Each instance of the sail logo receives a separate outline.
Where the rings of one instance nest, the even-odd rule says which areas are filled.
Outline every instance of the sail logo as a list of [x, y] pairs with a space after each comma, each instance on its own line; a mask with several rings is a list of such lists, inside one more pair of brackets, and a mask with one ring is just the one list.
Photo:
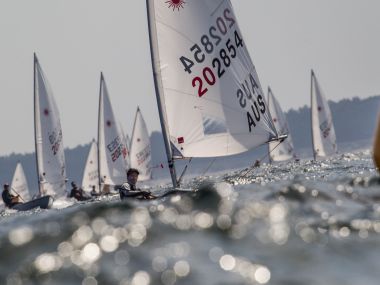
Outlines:
[[169, 5], [168, 8], [173, 9], [173, 12], [176, 8], [179, 12], [180, 8], [184, 8], [184, 4], [187, 3], [183, 0], [169, 0], [164, 3], [166, 3]]
[[62, 141], [62, 130], [59, 130], [58, 135], [56, 131], [54, 131], [51, 133], [50, 133], [48, 138], [51, 145], [51, 148], [53, 152], [53, 155], [56, 155], [59, 149], [60, 145]]
[[327, 138], [329, 136], [331, 129], [331, 124], [332, 126], [331, 122], [327, 121], [323, 122], [320, 126], [320, 129], [322, 133], [323, 137], [323, 138]]
[[247, 110], [246, 112], [248, 127], [250, 133], [252, 132], [252, 128], [255, 128], [261, 119], [262, 116], [265, 116], [266, 110], [266, 106], [263, 98], [260, 92], [261, 92], [260, 88], [255, 79], [254, 74], [250, 73], [249, 76], [249, 81], [245, 80], [245, 81], [241, 83], [241, 88], [238, 89], [236, 93], [238, 101], [238, 103], [243, 110]]
[[143, 149], [143, 150], [136, 154], [137, 159], [138, 163], [139, 166], [145, 162], [149, 157], [151, 153], [150, 151], [150, 147], [148, 146]]
[[127, 151], [121, 140], [119, 136], [118, 136], [107, 145], [107, 148], [111, 155], [112, 162], [115, 162], [122, 154], [124, 158], [125, 158], [127, 154]]

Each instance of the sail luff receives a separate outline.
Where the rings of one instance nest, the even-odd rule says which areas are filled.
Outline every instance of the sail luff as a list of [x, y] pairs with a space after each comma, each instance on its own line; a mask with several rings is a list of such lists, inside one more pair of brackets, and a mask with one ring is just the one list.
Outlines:
[[[271, 107], [271, 95], [270, 97], [271, 91], [271, 89], [268, 85], [268, 88], [267, 101], [269, 111]], [[270, 154], [270, 145], [268, 142], [267, 146], [268, 152], [268, 156], [269, 164], [273, 164], [271, 163], [273, 162]]]
[[178, 185], [176, 175], [176, 171], [170, 142], [168, 130], [166, 124], [166, 119], [163, 110], [161, 95], [163, 91], [162, 84], [160, 81], [160, 70], [159, 66], [158, 45], [157, 38], [153, 39], [153, 35], [156, 35], [156, 28], [155, 21], [151, 20], [155, 18], [154, 11], [154, 3], [148, 0], [146, 0], [147, 10], [148, 25], [150, 45], [152, 67], [153, 69], [153, 73], [155, 90], [158, 109], [161, 127], [164, 140], [168, 163], [170, 173], [173, 186], [175, 189]]
[[99, 175], [98, 176], [98, 183], [99, 191], [101, 191], [101, 175], [100, 171], [101, 167], [100, 150], [102, 146], [101, 145], [101, 141], [102, 141], [100, 136], [101, 132], [102, 110], [103, 110], [102, 103], [103, 102], [102, 97], [102, 92], [103, 76], [102, 71], [100, 77], [99, 92], [99, 96], [98, 115], [98, 136], [97, 140], [98, 144], [97, 153], [98, 159], [97, 159]]
[[312, 68], [311, 71], [311, 88], [310, 92], [311, 100], [311, 107], [310, 111], [311, 117], [311, 131], [312, 141], [312, 145], [313, 157], [315, 161], [317, 153], [315, 147], [315, 137], [313, 129], [314, 123], [315, 125], [313, 113], [314, 107], [315, 101], [314, 103], [313, 90], [313, 84], [315, 84], [314, 79], [314, 73]]
[[33, 67], [34, 79], [33, 83], [34, 89], [34, 134], [35, 148], [36, 168], [37, 172], [38, 188], [39, 195], [42, 195], [41, 190], [41, 186], [40, 169], [39, 164], [40, 166], [39, 159], [39, 153], [37, 139], [39, 137], [38, 132], [41, 130], [39, 130], [37, 122], [39, 121], [39, 112], [38, 97], [37, 99], [38, 93], [36, 89], [37, 87], [36, 81], [37, 71], [36, 72], [38, 61], [36, 54], [35, 52], [34, 54], [34, 64], [33, 62], [34, 69]]

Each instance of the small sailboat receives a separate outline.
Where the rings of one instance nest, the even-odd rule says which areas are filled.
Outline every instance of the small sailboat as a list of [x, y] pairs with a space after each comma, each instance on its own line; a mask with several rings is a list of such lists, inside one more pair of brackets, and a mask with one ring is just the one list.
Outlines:
[[337, 153], [337, 148], [335, 132], [331, 112], [328, 103], [317, 80], [316, 76], [313, 70], [311, 70], [311, 119], [312, 135], [313, 155], [315, 160], [319, 157], [325, 157]]
[[22, 164], [18, 162], [15, 169], [11, 184], [11, 190], [21, 197], [25, 202], [30, 200], [31, 198], [28, 185]]
[[127, 150], [125, 144], [123, 135], [115, 117], [110, 100], [108, 91], [103, 74], [101, 73], [100, 83], [99, 104], [98, 131], [98, 150], [99, 188], [103, 194], [109, 194], [111, 190], [110, 186], [123, 183], [127, 180], [126, 173], [126, 162]]
[[28, 210], [36, 207], [45, 208], [50, 208], [52, 204], [53, 200], [52, 196], [57, 197], [63, 197], [66, 193], [66, 175], [64, 151], [62, 131], [59, 114], [51, 88], [40, 65], [36, 54], [34, 54], [34, 116], [35, 138], [35, 146], [38, 182], [38, 193], [34, 196], [38, 198], [22, 204], [17, 205], [12, 209], [23, 210]]
[[163, 1], [147, 0], [148, 23], [155, 90], [161, 125], [172, 182], [174, 188], [179, 187], [174, 160], [195, 157], [214, 157], [232, 155], [250, 150], [274, 140], [280, 139], [273, 124], [256, 71], [249, 54], [230, 1], [203, 0], [193, 1]]
[[295, 157], [294, 148], [292, 138], [290, 134], [288, 125], [286, 117], [281, 108], [270, 87], [268, 87], [268, 106], [270, 113], [272, 117], [272, 121], [276, 128], [278, 133], [281, 135], [287, 134], [287, 138], [281, 143], [277, 142], [271, 142], [268, 144], [269, 150], [269, 154], [270, 162], [277, 161], [284, 161], [289, 160]]
[[130, 154], [131, 162], [131, 167], [138, 169], [140, 173], [139, 178], [140, 181], [150, 180], [152, 176], [152, 165], [151, 150], [150, 137], [146, 125], [145, 121], [138, 106], [136, 113], [135, 118], [132, 135]]
[[93, 140], [91, 144], [86, 163], [84, 170], [82, 182], [82, 189], [87, 192], [91, 192], [93, 190], [93, 186], [95, 191], [99, 194], [99, 181], [98, 160], [98, 149], [97, 144], [95, 140]]

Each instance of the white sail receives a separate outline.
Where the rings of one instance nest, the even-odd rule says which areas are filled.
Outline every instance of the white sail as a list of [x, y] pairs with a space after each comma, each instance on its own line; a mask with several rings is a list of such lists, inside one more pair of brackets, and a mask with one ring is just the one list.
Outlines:
[[88, 192], [90, 192], [91, 191], [93, 186], [95, 186], [95, 191], [99, 193], [99, 181], [98, 160], [98, 149], [97, 144], [95, 140], [93, 140], [91, 144], [86, 163], [84, 170], [82, 182], [82, 189]]
[[248, 52], [231, 5], [230, 1], [210, 0], [186, 1], [160, 1], [148, 0], [148, 6], [155, 65], [159, 84], [162, 89], [161, 96], [165, 122], [168, 128], [170, 142], [183, 157], [211, 157], [235, 154], [249, 150], [267, 142], [277, 136], [268, 111], [257, 74]]
[[126, 168], [125, 159], [127, 152], [124, 142], [124, 139], [119, 125], [115, 119], [109, 96], [103, 74], [101, 75], [99, 106], [98, 136], [99, 168], [100, 180], [101, 184], [110, 185], [120, 184], [126, 182]]
[[130, 153], [131, 161], [131, 167], [138, 169], [140, 173], [139, 178], [142, 181], [151, 179], [152, 173], [151, 149], [150, 138], [146, 125], [145, 121], [139, 108], [137, 108], [134, 124], [132, 136]]
[[15, 194], [19, 194], [20, 195], [22, 199], [21, 201], [29, 201], [31, 198], [25, 174], [21, 163], [19, 161], [16, 166], [11, 185], [11, 189]]
[[125, 133], [120, 123], [120, 128], [123, 138], [123, 142], [126, 149], [126, 154], [125, 159], [126, 169], [129, 169], [131, 167], [130, 156], [130, 147], [129, 136], [125, 134]]
[[279, 135], [283, 135], [287, 134], [287, 138], [281, 143], [277, 142], [269, 142], [269, 155], [271, 161], [281, 161], [288, 160], [295, 157], [293, 144], [285, 114], [283, 112], [277, 100], [274, 96], [272, 91], [268, 86], [268, 106], [272, 119], [274, 125]]
[[324, 157], [333, 154], [337, 152], [336, 138], [335, 133], [331, 112], [327, 102], [318, 82], [313, 70], [311, 72], [311, 114], [312, 134], [313, 146], [314, 160], [318, 157]]
[[34, 74], [35, 78], [34, 95], [35, 127], [35, 141], [37, 161], [37, 166], [39, 181], [39, 187], [40, 195], [53, 195], [62, 196], [66, 194], [66, 174], [64, 150], [62, 131], [59, 112], [54, 99], [52, 91], [35, 54], [34, 61]]
[[[162, 129], [171, 172], [175, 172], [173, 166], [172, 156], [189, 157], [210, 157], [231, 155], [247, 151], [276, 138], [277, 134], [272, 123], [255, 67], [252, 62], [241, 33], [230, 1], [210, 0], [186, 1], [163, 1], [147, 0], [152, 62], [154, 72], [156, 93]], [[174, 177], [172, 173], [172, 181], [175, 186]]]

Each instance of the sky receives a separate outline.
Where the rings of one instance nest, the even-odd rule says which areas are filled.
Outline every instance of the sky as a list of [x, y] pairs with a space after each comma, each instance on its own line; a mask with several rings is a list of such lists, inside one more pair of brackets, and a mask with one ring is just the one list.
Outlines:
[[[33, 52], [37, 53], [40, 63], [51, 86], [61, 115], [64, 145], [69, 148], [88, 143], [97, 135], [97, 118], [100, 71], [104, 73], [114, 110], [126, 133], [131, 134], [136, 109], [139, 104], [150, 132], [160, 129], [153, 82], [147, 25], [145, 0], [0, 0], [0, 130], [1, 134], [0, 155], [7, 155], [11, 153], [28, 153], [34, 151], [33, 102]], [[264, 90], [270, 85], [284, 111], [309, 105], [310, 91], [310, 68], [314, 69], [326, 97], [334, 101], [356, 97], [363, 98], [380, 94], [380, 23], [379, 18], [380, 0], [231, 0], [238, 22]]]

